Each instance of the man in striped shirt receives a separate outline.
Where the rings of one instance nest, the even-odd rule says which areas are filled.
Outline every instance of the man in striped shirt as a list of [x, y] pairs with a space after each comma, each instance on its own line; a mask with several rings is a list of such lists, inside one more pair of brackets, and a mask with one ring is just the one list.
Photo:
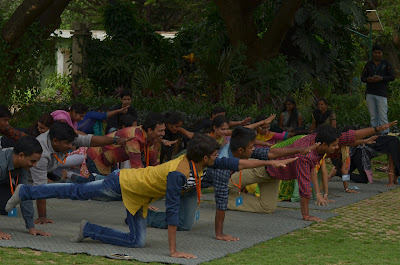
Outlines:
[[149, 165], [153, 166], [158, 164], [158, 150], [165, 132], [165, 124], [164, 117], [158, 113], [151, 113], [147, 116], [143, 125], [138, 127], [128, 127], [113, 133], [106, 135], [109, 137], [125, 137], [133, 139], [123, 146], [114, 144], [101, 147], [92, 147], [87, 150], [87, 163], [89, 172], [99, 174], [105, 176], [109, 174], [116, 168], [116, 164], [124, 161], [129, 160], [131, 168], [141, 168]]

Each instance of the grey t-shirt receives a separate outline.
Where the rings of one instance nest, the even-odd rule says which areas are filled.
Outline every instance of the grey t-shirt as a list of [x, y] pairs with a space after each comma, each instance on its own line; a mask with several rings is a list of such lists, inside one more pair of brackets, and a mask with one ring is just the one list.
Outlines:
[[[33, 185], [40, 185], [47, 184], [47, 172], [50, 172], [56, 169], [62, 165], [58, 160], [56, 156], [58, 157], [60, 161], [64, 161], [66, 154], [57, 152], [53, 149], [49, 135], [48, 136], [49, 130], [36, 138], [40, 143], [43, 149], [43, 152], [41, 158], [37, 163], [36, 166], [31, 168], [30, 170], [33, 182]], [[84, 146], [89, 148], [91, 141], [93, 135], [80, 135], [71, 143], [75, 146], [80, 147]]]

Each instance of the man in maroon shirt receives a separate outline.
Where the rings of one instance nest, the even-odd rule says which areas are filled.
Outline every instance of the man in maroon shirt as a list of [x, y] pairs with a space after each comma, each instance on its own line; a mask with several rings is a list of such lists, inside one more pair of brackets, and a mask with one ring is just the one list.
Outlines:
[[[357, 140], [383, 131], [398, 123], [396, 121], [376, 127], [361, 129], [356, 131], [350, 130], [342, 134], [339, 130], [329, 126], [323, 126], [319, 127], [316, 134], [311, 134], [296, 141], [288, 147], [295, 147], [308, 146], [316, 142], [322, 143], [313, 151], [306, 155], [297, 155], [299, 159], [283, 168], [267, 168], [266, 170], [269, 175], [273, 178], [284, 180], [297, 179], [299, 186], [299, 193], [301, 198], [300, 202], [303, 219], [309, 221], [322, 221], [320, 218], [309, 215], [309, 200], [311, 197], [311, 180], [313, 184], [316, 190], [319, 190], [319, 186], [316, 177], [311, 179], [311, 172], [319, 162], [323, 158], [324, 154], [330, 155], [336, 152], [340, 145], [345, 145], [353, 143]], [[320, 202], [324, 200], [321, 194], [317, 194], [317, 198]]]
[[[380, 126], [368, 128], [355, 131], [351, 130], [342, 134], [340, 131], [330, 126], [321, 126], [316, 133], [308, 135], [297, 140], [291, 145], [287, 147], [298, 148], [310, 146], [317, 142], [321, 143], [318, 147], [307, 154], [299, 154], [285, 157], [280, 159], [285, 159], [297, 156], [297, 160], [283, 168], [268, 168], [255, 172], [265, 172], [256, 176], [248, 176], [244, 174], [241, 183], [243, 187], [254, 183], [260, 183], [253, 181], [260, 180], [262, 182], [266, 181], [272, 185], [273, 180], [286, 180], [297, 179], [299, 186], [299, 192], [301, 199], [301, 212], [304, 220], [311, 221], [322, 221], [320, 218], [309, 215], [309, 200], [311, 197], [311, 181], [315, 189], [319, 191], [319, 186], [316, 175], [311, 173], [319, 163], [325, 154], [330, 155], [334, 153], [339, 149], [339, 145], [346, 145], [354, 143], [359, 139], [381, 132], [397, 123], [397, 121]], [[235, 208], [231, 198], [229, 209], [244, 211], [253, 211], [261, 207], [253, 204], [262, 203], [263, 200], [251, 200], [243, 198], [243, 204]], [[239, 183], [239, 174], [235, 174], [231, 176], [232, 183]], [[318, 192], [317, 197], [319, 203], [326, 204], [324, 197]], [[237, 197], [232, 191], [232, 186], [230, 183], [230, 192], [229, 196]], [[264, 195], [261, 193], [261, 197]], [[276, 200], [275, 196], [273, 199]]]

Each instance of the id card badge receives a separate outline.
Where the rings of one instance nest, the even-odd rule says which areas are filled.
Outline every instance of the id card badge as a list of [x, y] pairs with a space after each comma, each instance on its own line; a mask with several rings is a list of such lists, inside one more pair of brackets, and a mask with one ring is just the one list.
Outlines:
[[13, 208], [9, 213], [8, 211], [8, 217], [17, 217], [17, 208]]
[[244, 197], [240, 196], [236, 198], [236, 207], [237, 207], [243, 204], [243, 198]]
[[199, 219], [200, 215], [200, 211], [198, 209], [196, 213], [196, 219], [195, 217], [196, 223]]

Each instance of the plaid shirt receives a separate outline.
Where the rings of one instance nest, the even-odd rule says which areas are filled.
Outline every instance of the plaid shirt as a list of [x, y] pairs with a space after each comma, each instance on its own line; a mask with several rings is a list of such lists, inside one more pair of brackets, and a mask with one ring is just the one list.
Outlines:
[[[87, 156], [94, 161], [95, 164], [100, 173], [107, 175], [111, 173], [111, 168], [118, 163], [129, 160], [132, 168], [143, 168], [146, 163], [144, 155], [144, 151], [146, 142], [146, 134], [141, 127], [128, 127], [118, 131], [106, 135], [109, 137], [117, 136], [122, 137], [134, 138], [126, 143], [126, 145], [109, 145], [101, 147], [92, 147], [87, 150]], [[158, 151], [153, 144], [149, 149], [149, 165], [153, 166], [158, 164]]]
[[9, 125], [8, 125], [4, 128], [0, 128], [0, 133], [4, 135], [15, 141], [18, 141], [20, 137], [26, 136], [26, 134], [20, 131], [15, 129]]
[[[292, 163], [283, 168], [279, 168], [267, 167], [267, 173], [273, 178], [284, 180], [297, 179], [299, 187], [299, 193], [301, 197], [311, 198], [311, 171], [319, 162], [323, 157], [324, 154], [318, 155], [317, 151], [313, 150], [312, 152], [306, 155], [294, 155], [287, 157], [281, 159], [284, 159], [298, 156], [298, 159]], [[289, 146], [287, 147], [306, 147], [311, 145], [315, 143], [316, 134], [312, 134], [299, 139]], [[339, 140], [339, 145], [343, 145], [355, 142], [355, 131], [351, 130], [350, 131], [343, 133]]]
[[[229, 170], [223, 169], [217, 169], [209, 167], [206, 172], [207, 176], [212, 177], [214, 186], [215, 194], [216, 208], [219, 210], [227, 210], [228, 202], [229, 189], [228, 188], [229, 179], [234, 172]], [[269, 148], [256, 148], [253, 153], [251, 157], [262, 160], [267, 160], [268, 156]], [[230, 149], [230, 145], [229, 143], [221, 149], [220, 154], [218, 158], [229, 157], [234, 157]]]

